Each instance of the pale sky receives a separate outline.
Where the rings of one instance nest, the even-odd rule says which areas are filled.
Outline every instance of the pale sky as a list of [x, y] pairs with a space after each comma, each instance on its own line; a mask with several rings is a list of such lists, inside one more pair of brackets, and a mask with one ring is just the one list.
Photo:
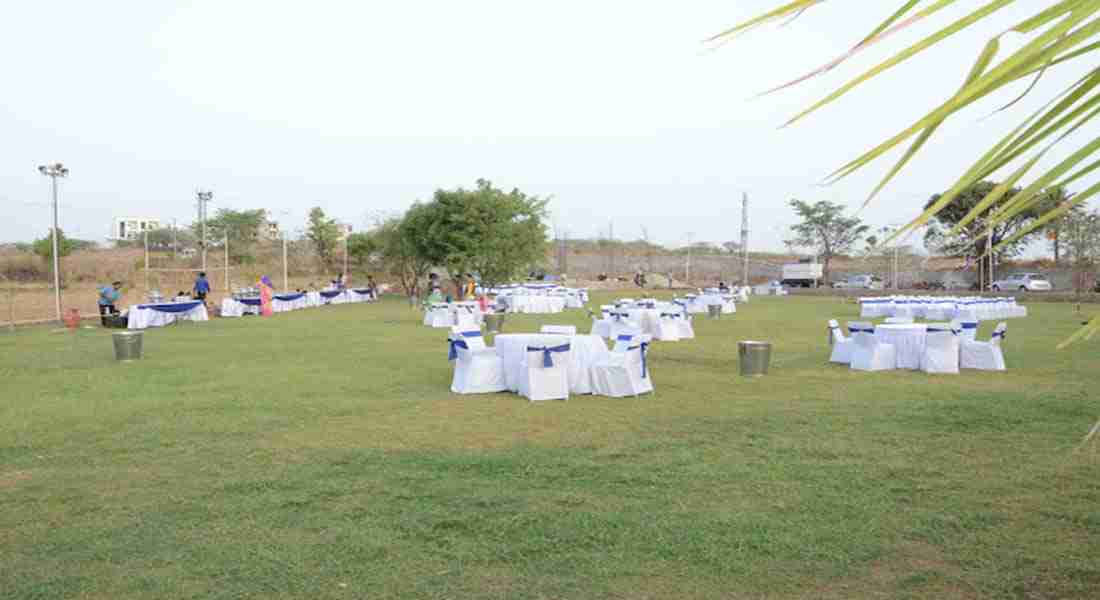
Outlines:
[[[802, 74], [842, 53], [900, 2], [831, 1], [782, 28], [769, 25], [713, 50], [700, 41], [780, 0], [621, 1], [437, 0], [318, 0], [58, 1], [6, 3], [0, 14], [0, 206], [0, 242], [40, 238], [50, 225], [48, 180], [35, 171], [36, 164], [62, 160], [72, 171], [62, 188], [62, 228], [78, 237], [103, 240], [115, 216], [148, 216], [183, 223], [193, 220], [195, 188], [213, 189], [216, 208], [265, 208], [288, 229], [300, 228], [313, 205], [361, 230], [374, 214], [398, 212], [440, 187], [472, 186], [478, 177], [552, 199], [553, 222], [572, 237], [598, 237], [613, 220], [616, 237], [636, 240], [645, 226], [653, 239], [668, 244], [739, 239], [741, 193], [749, 193], [753, 249], [781, 249], [785, 226], [794, 222], [787, 199], [832, 200], [857, 208], [890, 164], [887, 160], [830, 188], [815, 185], [834, 168], [903, 128], [957, 88], [985, 39], [1030, 14], [1010, 8], [988, 25], [971, 30], [911, 65], [901, 67], [793, 128], [776, 129], [788, 117], [915, 37], [910, 33], [823, 77], [762, 99], [756, 93]], [[904, 222], [917, 214], [924, 199], [951, 183], [990, 142], [1076, 77], [1053, 71], [1015, 111], [985, 118], [1009, 97], [996, 98], [949, 123], [901, 177], [860, 216], [874, 226]], [[938, 26], [986, 2], [965, 0], [935, 21]], [[1083, 130], [1075, 142], [1096, 134]]]

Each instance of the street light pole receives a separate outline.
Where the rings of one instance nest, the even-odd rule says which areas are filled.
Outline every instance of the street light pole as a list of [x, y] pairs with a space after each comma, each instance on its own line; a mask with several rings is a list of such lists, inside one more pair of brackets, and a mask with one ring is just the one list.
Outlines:
[[51, 237], [53, 260], [55, 303], [56, 317], [59, 323], [62, 319], [60, 283], [59, 236], [58, 186], [57, 181], [58, 177], [66, 177], [70, 170], [61, 163], [55, 163], [51, 165], [42, 165], [38, 167], [40, 173], [51, 178], [52, 198], [52, 211], [53, 225]]
[[287, 251], [287, 236], [285, 230], [282, 233], [283, 268], [283, 278], [284, 284], [283, 288], [285, 292], [289, 291], [288, 276]]

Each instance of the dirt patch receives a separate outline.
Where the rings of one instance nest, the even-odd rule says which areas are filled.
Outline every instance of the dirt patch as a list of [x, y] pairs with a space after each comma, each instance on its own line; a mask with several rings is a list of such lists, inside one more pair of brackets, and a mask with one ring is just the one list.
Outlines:
[[964, 582], [964, 573], [957, 565], [945, 559], [941, 550], [929, 544], [906, 540], [887, 556], [871, 563], [859, 573], [826, 584], [806, 596], [817, 598], [893, 598], [909, 594], [918, 596], [945, 599], [971, 599], [984, 597], [978, 591], [971, 588]]
[[13, 472], [0, 473], [0, 490], [11, 489], [23, 482], [31, 479], [31, 473], [27, 471], [11, 471]]

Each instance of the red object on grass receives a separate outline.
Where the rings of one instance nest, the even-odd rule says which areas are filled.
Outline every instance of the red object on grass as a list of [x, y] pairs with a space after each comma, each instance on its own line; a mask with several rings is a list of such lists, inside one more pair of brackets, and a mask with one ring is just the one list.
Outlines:
[[80, 316], [79, 309], [72, 308], [67, 311], [64, 317], [64, 323], [69, 329], [74, 331], [79, 327], [81, 318]]

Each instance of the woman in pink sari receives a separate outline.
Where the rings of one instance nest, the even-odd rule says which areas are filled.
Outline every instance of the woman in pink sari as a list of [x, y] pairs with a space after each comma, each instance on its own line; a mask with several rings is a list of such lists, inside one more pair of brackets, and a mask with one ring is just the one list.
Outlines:
[[260, 279], [259, 284], [261, 303], [261, 315], [266, 317], [268, 316], [272, 316], [273, 312], [272, 299], [273, 301], [273, 285], [269, 277], [265, 275]]

